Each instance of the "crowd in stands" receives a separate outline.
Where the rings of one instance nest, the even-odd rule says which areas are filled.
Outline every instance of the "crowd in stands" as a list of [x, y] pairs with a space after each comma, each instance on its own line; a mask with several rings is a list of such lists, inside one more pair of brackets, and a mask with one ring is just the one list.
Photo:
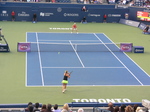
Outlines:
[[137, 104], [133, 105], [126, 105], [128, 106], [124, 105], [119, 106], [121, 107], [117, 106], [114, 106], [112, 102], [110, 102], [109, 104], [108, 102], [108, 106], [107, 110], [109, 110], [111, 112], [150, 112], [150, 110], [146, 109], [147, 108], [143, 109], [143, 108], [138, 106]]
[[[46, 104], [48, 105], [44, 104], [40, 105], [38, 102], [34, 104], [31, 102], [30, 103], [29, 101], [28, 106], [29, 107], [25, 108], [25, 112], [72, 112], [72, 110], [70, 109], [68, 104], [66, 102], [63, 106], [63, 107], [60, 108], [62, 109], [59, 108], [57, 104], [56, 104], [52, 106], [51, 104]], [[109, 102], [108, 105], [109, 106], [105, 108], [105, 110], [109, 110], [111, 112], [150, 112], [150, 110], [146, 109], [148, 108], [141, 107], [136, 104], [132, 105], [126, 105], [122, 104], [121, 106], [113, 106], [115, 105], [111, 102]], [[83, 108], [79, 108], [76, 112], [84, 112], [84, 109]]]
[[[150, 8], [150, 0], [75, 0], [77, 3], [88, 4], [101, 4], [105, 3], [110, 4], [117, 4], [122, 5], [133, 6], [137, 6]], [[42, 2], [57, 3], [72, 3], [72, 1], [75, 1], [73, 0], [11, 0], [15, 2], [16, 2], [20, 1], [18, 2]], [[11, 1], [9, 0], [0, 0], [1, 1]]]
[[[38, 102], [34, 104], [31, 102], [30, 103], [29, 101], [28, 106], [29, 107], [25, 108], [25, 112], [72, 112], [72, 110], [70, 109], [68, 104], [67, 103], [63, 105], [64, 106], [60, 109], [59, 110], [58, 104], [56, 104], [52, 106], [51, 104], [47, 104], [46, 106], [46, 104], [42, 104], [41, 108], [40, 105]], [[84, 111], [81, 107], [80, 109], [79, 107], [78, 112], [84, 112]]]

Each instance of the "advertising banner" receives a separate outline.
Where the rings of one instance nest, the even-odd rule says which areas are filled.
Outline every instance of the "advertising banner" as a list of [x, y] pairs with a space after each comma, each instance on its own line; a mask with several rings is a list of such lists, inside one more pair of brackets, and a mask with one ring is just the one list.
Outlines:
[[124, 19], [120, 19], [119, 23], [124, 24], [135, 27], [138, 27], [140, 23], [140, 22], [133, 21]]
[[18, 43], [17, 50], [18, 48], [18, 52], [27, 52], [31, 51], [31, 47], [30, 43]]
[[120, 43], [120, 50], [124, 52], [132, 52], [132, 50], [133, 44], [131, 43]]

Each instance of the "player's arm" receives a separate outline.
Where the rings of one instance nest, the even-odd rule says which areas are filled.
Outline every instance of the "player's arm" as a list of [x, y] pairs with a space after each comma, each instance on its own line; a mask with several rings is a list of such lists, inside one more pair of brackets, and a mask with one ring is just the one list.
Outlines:
[[70, 77], [70, 73], [64, 73], [64, 75], [68, 77], [69, 79]]

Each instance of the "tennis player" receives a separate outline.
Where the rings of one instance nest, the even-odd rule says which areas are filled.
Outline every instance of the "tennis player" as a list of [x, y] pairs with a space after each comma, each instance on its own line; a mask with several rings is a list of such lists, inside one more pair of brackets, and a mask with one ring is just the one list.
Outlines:
[[77, 30], [77, 26], [75, 22], [72, 26], [72, 30], [71, 34], [75, 29], [76, 33], [78, 33]]
[[65, 70], [64, 75], [62, 82], [62, 91], [63, 93], [67, 90], [66, 89], [68, 82], [68, 78], [70, 78], [70, 74], [67, 70], [66, 72]]

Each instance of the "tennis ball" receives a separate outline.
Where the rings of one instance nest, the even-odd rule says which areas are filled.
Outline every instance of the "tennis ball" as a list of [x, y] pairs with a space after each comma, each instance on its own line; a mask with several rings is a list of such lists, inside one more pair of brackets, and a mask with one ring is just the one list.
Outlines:
[[60, 52], [57, 53], [60, 54]]

